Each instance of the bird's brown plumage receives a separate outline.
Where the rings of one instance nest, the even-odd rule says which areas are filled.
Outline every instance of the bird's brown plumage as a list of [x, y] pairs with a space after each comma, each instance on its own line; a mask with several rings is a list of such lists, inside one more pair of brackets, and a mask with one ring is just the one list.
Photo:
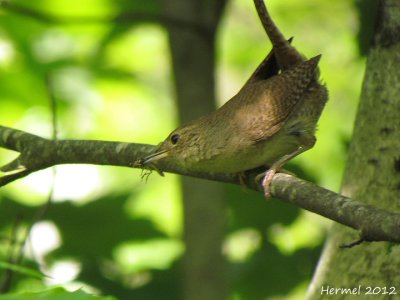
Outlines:
[[158, 148], [156, 153], [143, 160], [144, 165], [156, 162], [159, 159], [168, 159], [172, 163], [194, 171], [217, 172], [240, 172], [265, 165], [271, 166], [279, 162], [278, 167], [285, 162], [284, 157], [292, 157], [314, 145], [316, 125], [328, 96], [326, 88], [319, 81], [318, 63], [320, 55], [306, 61], [280, 32], [271, 19], [262, 0], [254, 0], [264, 27], [274, 47], [236, 96], [235, 96], [220, 108], [210, 114], [183, 125], [172, 132]]

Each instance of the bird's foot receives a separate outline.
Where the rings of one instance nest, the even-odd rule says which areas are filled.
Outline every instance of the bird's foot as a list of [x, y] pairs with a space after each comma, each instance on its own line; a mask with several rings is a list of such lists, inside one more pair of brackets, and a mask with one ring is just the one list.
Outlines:
[[240, 186], [244, 189], [247, 189], [248, 187], [248, 186], [246, 182], [246, 175], [245, 171], [241, 172], [240, 172], [236, 175], [238, 175], [238, 178]]
[[257, 183], [261, 181], [261, 184], [263, 188], [265, 197], [267, 200], [272, 197], [270, 190], [272, 180], [275, 174], [279, 172], [279, 173], [283, 173], [295, 176], [295, 174], [285, 169], [278, 168], [272, 166], [271, 168], [266, 171], [259, 174], [254, 178]]
[[268, 200], [271, 198], [271, 190], [270, 192], [271, 184], [272, 180], [274, 176], [277, 172], [278, 170], [274, 168], [272, 168], [266, 171], [262, 181], [262, 186], [264, 190], [264, 195], [267, 201]]

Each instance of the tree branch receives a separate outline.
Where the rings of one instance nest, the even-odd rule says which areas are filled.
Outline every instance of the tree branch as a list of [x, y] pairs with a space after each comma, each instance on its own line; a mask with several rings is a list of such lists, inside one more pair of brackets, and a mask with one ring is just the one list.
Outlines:
[[[137, 167], [134, 163], [153, 152], [156, 146], [144, 144], [104, 141], [88, 140], [63, 140], [53, 141], [15, 129], [0, 126], [0, 147], [20, 152], [20, 155], [15, 161], [0, 168], [0, 170], [8, 172], [0, 180], [0, 187], [36, 171], [49, 167], [62, 164], [85, 164], [108, 165], [130, 167]], [[370, 205], [355, 201], [296, 177], [280, 173], [274, 176], [271, 186], [271, 192], [274, 197], [320, 215], [357, 230], [360, 232], [360, 240], [367, 241], [385, 241], [400, 242], [400, 214], [392, 213]], [[165, 160], [158, 163], [157, 167], [162, 171], [211, 180], [237, 184], [243, 183], [237, 174], [209, 173], [194, 172], [176, 167]], [[255, 176], [259, 173], [255, 170], [246, 173], [246, 183], [249, 188], [262, 192], [262, 186], [256, 183]], [[13, 171], [10, 166], [14, 166]]]

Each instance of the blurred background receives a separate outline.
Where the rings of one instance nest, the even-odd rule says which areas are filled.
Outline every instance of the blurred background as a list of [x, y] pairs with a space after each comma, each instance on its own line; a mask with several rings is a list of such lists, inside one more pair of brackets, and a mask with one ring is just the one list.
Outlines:
[[[18, 0], [6, 5], [3, 0], [0, 13], [0, 124], [51, 138], [53, 113], [51, 99], [56, 101], [58, 139], [96, 139], [157, 144], [179, 125], [167, 28], [159, 23], [140, 18], [134, 22], [112, 21], [113, 17], [123, 12], [159, 13], [159, 2], [153, 1], [69, 0]], [[171, 174], [161, 177], [153, 173], [146, 182], [141, 179], [141, 171], [135, 169], [86, 165], [66, 165], [38, 172], [0, 189], [0, 261], [6, 262], [19, 253], [18, 244], [47, 200], [52, 189], [52, 203], [42, 218], [32, 226], [30, 237], [25, 244], [22, 266], [49, 276], [43, 277], [16, 271], [3, 292], [43, 290], [46, 286], [61, 285], [71, 291], [83, 286], [89, 292], [115, 296], [121, 299], [180, 299], [182, 280], [181, 262], [186, 246], [182, 239], [184, 214], [179, 176]], [[330, 99], [320, 120], [316, 147], [290, 162], [288, 168], [299, 176], [335, 191], [339, 190], [362, 81], [369, 35], [374, 17], [368, 14], [370, 1], [339, 0], [333, 1], [304, 0], [272, 1], [266, 3], [274, 20], [287, 37], [294, 36], [294, 45], [308, 57], [323, 53], [320, 65], [321, 75], [329, 90]], [[229, 298], [236, 300], [279, 299], [299, 299], [305, 292], [318, 259], [329, 222], [320, 217], [275, 200], [265, 202], [262, 195], [236, 186], [221, 184], [224, 190], [226, 225], [222, 242], [222, 254], [227, 263], [226, 279]], [[216, 67], [215, 71], [217, 107], [221, 105], [237, 92], [271, 48], [250, 0], [229, 0], [226, 5], [216, 36]], [[11, 161], [17, 154], [0, 148], [0, 164]], [[3, 265], [0, 269], [0, 287], [8, 277]]]

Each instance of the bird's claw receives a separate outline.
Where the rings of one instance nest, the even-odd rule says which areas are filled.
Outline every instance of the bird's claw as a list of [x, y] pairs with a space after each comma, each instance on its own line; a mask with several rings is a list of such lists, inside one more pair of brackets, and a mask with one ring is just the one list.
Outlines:
[[272, 168], [267, 171], [266, 171], [262, 181], [262, 186], [264, 190], [264, 195], [266, 199], [267, 200], [268, 200], [272, 197], [270, 189], [272, 180], [277, 171], [277, 170]]

